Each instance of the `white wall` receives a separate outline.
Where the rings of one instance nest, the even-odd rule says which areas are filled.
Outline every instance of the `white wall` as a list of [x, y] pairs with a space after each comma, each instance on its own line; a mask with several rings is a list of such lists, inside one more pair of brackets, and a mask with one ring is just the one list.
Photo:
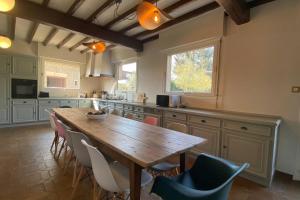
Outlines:
[[[138, 76], [138, 91], [146, 93], [150, 101], [155, 102], [155, 95], [164, 92], [165, 69], [167, 61], [161, 50], [205, 39], [209, 37], [222, 35], [220, 67], [219, 98], [216, 105], [216, 99], [189, 98], [187, 102], [189, 106], [209, 108], [215, 107], [227, 110], [283, 116], [284, 121], [280, 133], [277, 166], [278, 170], [291, 174], [295, 172], [296, 158], [300, 159], [300, 156], [296, 154], [300, 136], [300, 94], [291, 94], [291, 86], [300, 86], [300, 65], [300, 43], [299, 39], [300, 31], [300, 0], [278, 0], [252, 9], [251, 14], [251, 22], [238, 27], [229, 17], [223, 18], [223, 13], [218, 10], [180, 24], [160, 33], [160, 39], [147, 44], [143, 53], [139, 55]], [[114, 49], [113, 54], [113, 60], [123, 59], [137, 55], [132, 51], [125, 49]]]

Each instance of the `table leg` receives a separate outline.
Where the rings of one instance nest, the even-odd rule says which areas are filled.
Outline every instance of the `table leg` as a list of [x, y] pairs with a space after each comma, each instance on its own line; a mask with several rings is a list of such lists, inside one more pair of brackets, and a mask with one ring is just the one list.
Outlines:
[[142, 167], [138, 165], [135, 163], [131, 163], [130, 168], [130, 199], [133, 200], [140, 200], [141, 192], [141, 177]]
[[181, 155], [180, 153], [180, 173], [183, 173], [185, 171], [186, 165], [186, 153], [182, 153]]

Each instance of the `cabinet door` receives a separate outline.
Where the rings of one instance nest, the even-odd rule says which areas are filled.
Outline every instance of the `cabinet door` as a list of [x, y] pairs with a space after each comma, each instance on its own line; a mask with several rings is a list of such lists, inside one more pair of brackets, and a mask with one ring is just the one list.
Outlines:
[[25, 105], [19, 104], [15, 104], [17, 105], [13, 105], [13, 123], [18, 123], [31, 122], [36, 121], [37, 116], [36, 113], [36, 105], [34, 104], [23, 104]]
[[61, 100], [60, 102], [60, 106], [68, 106], [72, 108], [78, 108], [78, 100]]
[[253, 137], [237, 133], [233, 133], [225, 131], [223, 135], [223, 141], [222, 156], [226, 159], [230, 160], [238, 164], [246, 162], [250, 164], [250, 168], [246, 170], [253, 174], [263, 177], [267, 177], [268, 160], [268, 156], [270, 141], [268, 138], [260, 137]]
[[91, 108], [92, 106], [92, 101], [90, 100], [79, 100], [79, 107], [82, 108]]
[[14, 56], [13, 59], [13, 68], [12, 73], [14, 77], [27, 78], [31, 78], [36, 79], [37, 77], [37, 62], [36, 58], [32, 57], [20, 56]]
[[190, 133], [195, 136], [202, 137], [200, 138], [204, 138], [207, 140], [205, 144], [202, 144], [196, 147], [192, 150], [192, 152], [197, 153], [207, 153], [212, 155], [219, 156], [220, 137], [220, 130], [218, 129], [203, 127], [199, 127], [191, 126], [190, 129]]
[[9, 74], [10, 72], [11, 61], [11, 57], [6, 55], [0, 55], [0, 74]]
[[10, 84], [10, 80], [8, 77], [4, 76], [0, 76], [0, 113], [0, 124], [6, 124], [10, 123], [10, 103], [9, 96], [10, 96], [9, 92]]

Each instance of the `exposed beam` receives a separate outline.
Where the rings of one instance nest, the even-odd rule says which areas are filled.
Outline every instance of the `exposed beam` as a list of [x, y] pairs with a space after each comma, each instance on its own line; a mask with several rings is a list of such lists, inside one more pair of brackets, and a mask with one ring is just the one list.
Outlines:
[[[171, 5], [164, 9], [163, 10], [164, 12], [169, 13], [188, 3], [192, 2], [194, 0], [181, 0]], [[133, 24], [120, 30], [119, 32], [124, 33], [130, 30], [139, 26], [141, 25], [137, 22]]]
[[[124, 19], [130, 15], [136, 12], [137, 8], [139, 4], [137, 4], [137, 5], [128, 10], [122, 14], [116, 17], [105, 25], [103, 26], [108, 28], [110, 27], [121, 20]], [[159, 0], [146, 0], [149, 2], [154, 3], [152, 2], [156, 2]]]
[[69, 15], [73, 15], [85, 1], [86, 0], [75, 0], [71, 6], [68, 10], [66, 14]]
[[92, 22], [102, 13], [107, 9], [111, 7], [113, 4], [114, 6], [114, 1], [112, 0], [108, 0], [104, 3], [93, 12], [86, 20], [88, 22]]
[[251, 8], [264, 4], [275, 1], [276, 0], [254, 0], [249, 2], [248, 1], [248, 6]]
[[201, 7], [190, 12], [182, 15], [178, 17], [173, 20], [167, 22], [156, 29], [154, 30], [147, 30], [136, 34], [131, 37], [142, 37], [147, 35], [152, 34], [167, 28], [174, 25], [190, 19], [205, 13], [215, 9], [219, 7], [219, 4], [215, 2], [211, 2], [213, 3], [210, 3]]
[[92, 39], [90, 37], [86, 37], [80, 41], [68, 49], [71, 51], [75, 50], [75, 49], [81, 45], [83, 45], [81, 44], [87, 42]]
[[143, 45], [145, 43], [146, 43], [159, 39], [159, 34], [158, 34], [151, 36], [142, 40]]
[[16, 22], [16, 17], [12, 16], [8, 18], [9, 22], [9, 29], [10, 31], [9, 36], [11, 40], [14, 40], [15, 38]]
[[236, 24], [240, 25], [246, 23], [250, 21], [250, 8], [246, 2], [245, 0], [216, 0], [225, 10], [226, 13], [234, 20]]
[[49, 43], [57, 33], [58, 31], [58, 29], [57, 28], [53, 28], [49, 34], [44, 41], [43, 43], [45, 47], [46, 46], [49, 44]]
[[76, 35], [73, 33], [71, 33], [63, 39], [57, 46], [57, 48], [61, 48], [62, 47]]
[[7, 14], [26, 19], [36, 21], [39, 23], [43, 23], [54, 26], [59, 27], [66, 29], [86, 35], [104, 40], [113, 43], [120, 44], [127, 47], [132, 48], [138, 51], [143, 51], [143, 45], [140, 41], [136, 39], [119, 33], [115, 31], [109, 30], [101, 26], [94, 24], [90, 23], [86, 23], [86, 21], [75, 17], [66, 15], [66, 14], [56, 10], [50, 8], [46, 8], [38, 4], [28, 1], [20, 0], [16, 0], [16, 4], [15, 8], [7, 13]]
[[28, 43], [32, 43], [34, 37], [39, 25], [39, 23], [34, 23], [29, 34], [27, 41]]
[[81, 54], [87, 53], [90, 49], [91, 50], [88, 46], [86, 49], [80, 51]]
[[51, 0], [43, 0], [43, 1], [42, 5], [47, 7], [50, 1]]

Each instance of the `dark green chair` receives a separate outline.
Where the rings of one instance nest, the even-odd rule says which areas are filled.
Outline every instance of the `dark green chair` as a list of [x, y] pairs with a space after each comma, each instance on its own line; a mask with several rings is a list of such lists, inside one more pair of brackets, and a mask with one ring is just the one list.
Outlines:
[[195, 163], [191, 169], [177, 176], [173, 177], [166, 177], [160, 176], [156, 178], [152, 188], [151, 192], [156, 194], [165, 200], [227, 200], [230, 189], [234, 178], [244, 170], [250, 166], [246, 163], [240, 166], [238, 166], [224, 159], [205, 154], [200, 154], [197, 159]]

